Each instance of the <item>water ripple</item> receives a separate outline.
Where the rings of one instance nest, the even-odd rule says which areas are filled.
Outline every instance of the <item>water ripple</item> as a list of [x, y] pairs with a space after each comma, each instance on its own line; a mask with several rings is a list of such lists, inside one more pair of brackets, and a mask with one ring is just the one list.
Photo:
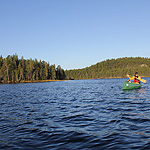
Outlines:
[[93, 150], [98, 149], [150, 149], [150, 107], [149, 109], [150, 100], [149, 83], [145, 84], [141, 89], [129, 91], [122, 91], [121, 87], [124, 79], [102, 79], [100, 80], [82, 80], [58, 82], [39, 83], [0, 85], [0, 107], [1, 105], [0, 114], [0, 149], [48, 149], [46, 150], [52, 149], [56, 150], [63, 149], [73, 150], [80, 149], [88, 150], [89, 149]]

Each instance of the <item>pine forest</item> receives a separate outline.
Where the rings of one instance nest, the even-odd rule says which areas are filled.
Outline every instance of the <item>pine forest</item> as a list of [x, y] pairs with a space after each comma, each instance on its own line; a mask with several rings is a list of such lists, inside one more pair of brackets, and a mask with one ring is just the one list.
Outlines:
[[134, 72], [139, 72], [140, 77], [141, 76], [145, 76], [149, 77], [150, 75], [150, 58], [134, 57], [126, 57], [124, 58], [113, 59], [109, 60], [103, 61], [89, 67], [83, 68], [84, 69], [66, 70], [65, 73], [66, 77], [72, 79], [94, 79], [111, 78], [125, 78], [126, 76], [126, 74], [134, 75], [136, 73]]
[[42, 80], [64, 80], [65, 78], [65, 73], [63, 69], [62, 69], [60, 65], [56, 68], [55, 65], [51, 65], [48, 63], [44, 61], [38, 61], [37, 59], [33, 60], [33, 59], [26, 60], [22, 57], [20, 60], [16, 54], [12, 56], [8, 55], [6, 58], [0, 57], [0, 82], [3, 83], [12, 83], [29, 81]]
[[20, 60], [17, 54], [13, 55], [8, 55], [6, 58], [0, 57], [0, 83], [16, 83], [29, 81], [30, 82], [39, 81], [58, 80], [62, 80], [83, 79], [93, 79], [114, 78], [125, 78], [127, 74], [134, 75], [135, 72], [139, 72], [139, 75], [142, 76], [149, 77], [150, 75], [150, 58], [136, 57], [127, 57], [115, 59], [112, 59], [100, 62], [94, 65], [82, 69], [66, 70], [62, 69], [60, 65], [59, 64], [56, 68], [55, 63], [54, 65], [50, 65], [50, 64], [44, 61], [39, 61], [36, 59], [24, 59], [22, 56]]

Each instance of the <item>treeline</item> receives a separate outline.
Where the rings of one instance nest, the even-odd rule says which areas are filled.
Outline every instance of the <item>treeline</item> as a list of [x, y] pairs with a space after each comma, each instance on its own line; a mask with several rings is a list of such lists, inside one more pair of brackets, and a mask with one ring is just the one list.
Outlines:
[[62, 80], [66, 78], [64, 70], [62, 69], [60, 65], [59, 64], [56, 68], [55, 65], [51, 65], [48, 63], [44, 61], [39, 61], [36, 59], [29, 59], [25, 60], [22, 56], [21, 59], [19, 59], [17, 54], [16, 54], [12, 56], [9, 55], [5, 58], [4, 59], [1, 55], [0, 58], [0, 82], [3, 83], [12, 83], [26, 81], [45, 80]]
[[142, 76], [150, 76], [150, 58], [135, 57], [128, 57], [130, 58], [125, 57], [125, 58], [112, 59], [110, 60], [103, 61], [94, 65], [82, 69], [68, 70], [65, 71], [66, 78], [75, 79], [91, 79], [108, 78], [113, 78], [122, 77], [126, 77], [126, 74], [135, 75], [133, 74], [137, 71]]
[[68, 70], [64, 71], [59, 64], [57, 67], [56, 67], [44, 61], [39, 61], [36, 59], [24, 59], [22, 56], [20, 60], [17, 54], [16, 54], [12, 56], [8, 55], [5, 59], [1, 55], [0, 58], [0, 83], [12, 83], [28, 81], [49, 80], [54, 80], [75, 79], [92, 79], [109, 78], [126, 77], [126, 74], [134, 75], [135, 72], [139, 72], [140, 76], [150, 76], [150, 58], [134, 57], [113, 59], [100, 62], [92, 66], [81, 69]]

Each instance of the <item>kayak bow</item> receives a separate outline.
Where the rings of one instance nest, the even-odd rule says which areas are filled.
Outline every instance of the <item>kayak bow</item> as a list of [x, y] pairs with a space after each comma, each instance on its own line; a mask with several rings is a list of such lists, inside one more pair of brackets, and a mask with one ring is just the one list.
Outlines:
[[137, 89], [141, 87], [141, 84], [137, 83], [133, 83], [127, 82], [125, 81], [123, 84], [122, 89], [124, 90], [128, 90]]

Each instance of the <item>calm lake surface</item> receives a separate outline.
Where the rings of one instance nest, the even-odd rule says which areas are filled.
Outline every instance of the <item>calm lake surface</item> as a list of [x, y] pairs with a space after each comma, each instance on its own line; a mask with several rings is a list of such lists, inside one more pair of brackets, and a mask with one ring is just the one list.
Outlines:
[[108, 79], [86, 80], [61, 81], [59, 82], [35, 83], [17, 84], [0, 84], [0, 149], [21, 149], [25, 150], [34, 149], [51, 149], [58, 150], [62, 149], [71, 150], [83, 149], [85, 150], [92, 149], [90, 150], [101, 149], [150, 149], [150, 86], [149, 82], [150, 78], [147, 78], [147, 84], [142, 84], [142, 88], [140, 89], [129, 91], [122, 91], [122, 83], [127, 79]]

